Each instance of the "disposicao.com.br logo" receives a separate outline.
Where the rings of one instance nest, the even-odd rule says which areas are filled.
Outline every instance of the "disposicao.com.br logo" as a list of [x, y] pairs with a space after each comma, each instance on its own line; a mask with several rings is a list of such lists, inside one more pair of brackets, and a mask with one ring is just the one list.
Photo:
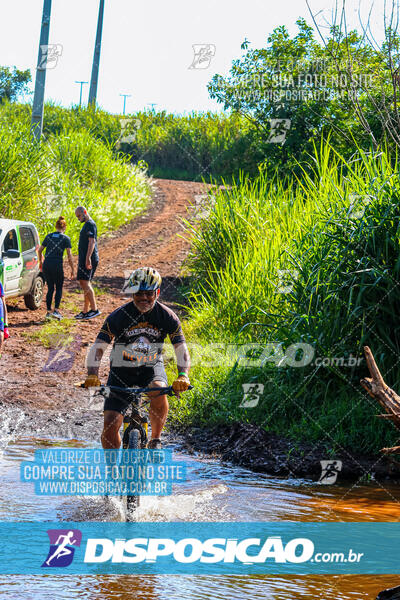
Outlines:
[[48, 554], [44, 562], [41, 566], [44, 567], [66, 567], [71, 564], [75, 553], [75, 548], [80, 546], [82, 538], [82, 531], [75, 529], [51, 529], [46, 531], [49, 537], [50, 545]]
[[[231, 563], [238, 562], [244, 564], [264, 563], [269, 560], [278, 563], [290, 563], [297, 564], [307, 562], [359, 562], [363, 554], [354, 552], [351, 548], [346, 555], [344, 552], [327, 553], [316, 553], [313, 541], [307, 538], [294, 538], [284, 544], [281, 536], [270, 536], [264, 540], [260, 538], [233, 539], [225, 538], [210, 538], [203, 541], [193, 537], [176, 540], [169, 538], [144, 538], [140, 537], [127, 539], [89, 538], [86, 543], [84, 563], [105, 563], [110, 561], [114, 564], [123, 563], [155, 563], [160, 559], [167, 557], [178, 563], [185, 564], [198, 562], [203, 563]], [[82, 534], [79, 530], [48, 530], [50, 541], [50, 550], [42, 567], [63, 567], [71, 564], [74, 556], [74, 546], [80, 546]]]
[[233, 563], [237, 561], [244, 564], [264, 563], [269, 560], [279, 563], [289, 563], [296, 564], [308, 562], [359, 562], [363, 555], [350, 549], [346, 552], [323, 553], [319, 552], [314, 554], [315, 549], [313, 541], [307, 538], [294, 538], [284, 544], [281, 536], [271, 536], [264, 540], [260, 538], [248, 538], [243, 540], [222, 538], [210, 538], [203, 541], [197, 538], [184, 538], [177, 541], [170, 538], [137, 538], [112, 540], [103, 538], [98, 539], [92, 538], [87, 541], [84, 559], [84, 563], [104, 563], [110, 560], [114, 563], [127, 563], [154, 562], [163, 557], [171, 557], [175, 562], [185, 564], [198, 562], [203, 563]]
[[400, 523], [366, 523], [320, 522], [313, 523], [281, 522], [128, 522], [0, 523], [0, 574], [59, 572], [79, 574], [101, 573], [108, 574], [230, 574], [393, 574], [400, 573], [400, 563], [392, 549], [400, 537]]
[[248, 538], [243, 540], [222, 538], [210, 538], [203, 541], [197, 538], [185, 538], [178, 540], [167, 538], [138, 538], [110, 540], [102, 538], [98, 539], [94, 538], [87, 541], [84, 562], [89, 563], [103, 563], [110, 560], [114, 563], [127, 563], [154, 562], [163, 557], [170, 557], [178, 563], [232, 563], [236, 561], [247, 564], [254, 563], [263, 563], [270, 558], [278, 563], [290, 562], [295, 563], [305, 562], [311, 559], [314, 553], [314, 545], [311, 540], [304, 538], [295, 538], [284, 544], [280, 536], [270, 536], [264, 541], [260, 538]]

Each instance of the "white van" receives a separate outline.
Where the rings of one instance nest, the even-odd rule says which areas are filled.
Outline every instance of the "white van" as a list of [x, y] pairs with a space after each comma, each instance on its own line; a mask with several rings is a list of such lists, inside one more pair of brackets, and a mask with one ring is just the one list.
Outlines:
[[44, 286], [43, 276], [39, 270], [39, 263], [37, 251], [40, 243], [38, 233], [34, 223], [8, 219], [0, 219], [0, 281], [2, 282], [6, 298], [24, 296], [25, 303], [28, 308], [34, 310], [38, 309], [42, 301]]

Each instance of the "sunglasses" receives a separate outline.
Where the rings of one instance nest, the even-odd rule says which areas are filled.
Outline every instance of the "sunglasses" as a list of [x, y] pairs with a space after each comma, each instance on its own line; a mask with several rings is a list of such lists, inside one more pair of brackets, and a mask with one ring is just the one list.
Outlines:
[[155, 293], [155, 291], [153, 290], [140, 290], [134, 294], [135, 296], [144, 295], [148, 297], [154, 297]]

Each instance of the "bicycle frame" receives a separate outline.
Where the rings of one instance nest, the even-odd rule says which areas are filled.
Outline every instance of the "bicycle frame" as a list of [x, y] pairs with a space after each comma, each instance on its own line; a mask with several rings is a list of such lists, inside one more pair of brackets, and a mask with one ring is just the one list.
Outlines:
[[142, 404], [142, 395], [149, 392], [157, 392], [159, 396], [163, 394], [171, 396], [175, 394], [172, 386], [161, 388], [157, 387], [135, 388], [127, 388], [115, 386], [101, 386], [99, 390], [98, 394], [108, 398], [109, 392], [119, 392], [125, 396], [127, 396], [130, 403], [127, 413], [130, 409], [130, 414], [125, 414], [123, 422], [123, 441], [122, 445], [124, 449], [128, 448], [129, 435], [132, 429], [136, 429], [140, 432], [141, 448], [146, 448], [148, 436], [148, 417], [142, 414], [140, 410], [141, 406], [148, 404], [148, 400]]

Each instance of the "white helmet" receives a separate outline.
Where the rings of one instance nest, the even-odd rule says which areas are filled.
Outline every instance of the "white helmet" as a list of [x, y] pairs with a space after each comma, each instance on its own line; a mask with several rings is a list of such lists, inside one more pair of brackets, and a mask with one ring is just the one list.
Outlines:
[[142, 290], [155, 290], [159, 289], [161, 285], [162, 279], [159, 273], [154, 269], [150, 267], [140, 267], [131, 273], [128, 279], [123, 288], [124, 292], [132, 293], [136, 293]]

